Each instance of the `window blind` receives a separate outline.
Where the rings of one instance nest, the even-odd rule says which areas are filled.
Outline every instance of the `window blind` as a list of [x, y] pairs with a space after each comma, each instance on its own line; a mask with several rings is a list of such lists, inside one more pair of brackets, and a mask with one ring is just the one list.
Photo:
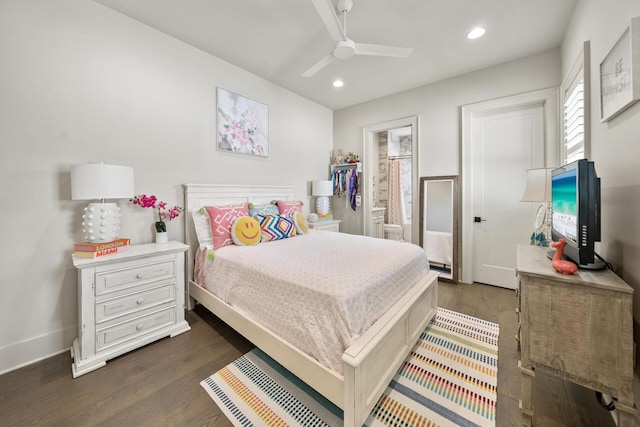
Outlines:
[[585, 157], [584, 151], [584, 82], [581, 78], [568, 94], [564, 106], [564, 138], [565, 164]]
[[565, 77], [561, 86], [563, 135], [560, 153], [560, 164], [564, 165], [589, 156], [590, 132], [590, 49], [590, 42], [586, 41], [577, 59]]

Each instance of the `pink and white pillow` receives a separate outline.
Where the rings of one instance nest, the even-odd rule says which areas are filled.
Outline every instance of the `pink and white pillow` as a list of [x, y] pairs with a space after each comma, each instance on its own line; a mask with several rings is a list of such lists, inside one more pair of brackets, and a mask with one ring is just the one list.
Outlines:
[[242, 216], [248, 216], [248, 203], [218, 206], [205, 206], [208, 213], [213, 237], [213, 246], [215, 250], [225, 246], [233, 244], [231, 233], [231, 228], [236, 219]]
[[276, 204], [277, 204], [280, 215], [291, 216], [296, 213], [302, 212], [302, 203], [300, 200], [294, 201], [277, 200]]

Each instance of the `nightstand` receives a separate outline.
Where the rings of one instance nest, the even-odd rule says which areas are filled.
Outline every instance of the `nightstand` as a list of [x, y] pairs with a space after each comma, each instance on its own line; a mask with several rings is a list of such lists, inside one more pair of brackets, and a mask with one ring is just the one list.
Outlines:
[[518, 363], [521, 376], [520, 406], [522, 420], [518, 425], [527, 426], [533, 425], [534, 409], [532, 399], [532, 386], [537, 372], [541, 371], [617, 398], [615, 404], [619, 427], [631, 427], [637, 417], [637, 410], [634, 405], [633, 374], [633, 289], [610, 270], [579, 270], [573, 275], [565, 275], [555, 272], [547, 255], [548, 247], [518, 245], [517, 250], [518, 299], [520, 328], [518, 336], [522, 354]]
[[78, 271], [78, 337], [71, 348], [72, 372], [74, 378], [104, 366], [108, 360], [164, 337], [177, 335], [191, 329], [185, 319], [184, 302], [185, 295], [184, 254], [188, 246], [179, 242], [169, 242], [164, 244], [150, 244], [132, 245], [128, 251], [95, 259], [73, 258], [73, 263]]
[[322, 230], [335, 232], [339, 232], [339, 225], [342, 220], [323, 220], [313, 223], [309, 223], [309, 227], [316, 230]]

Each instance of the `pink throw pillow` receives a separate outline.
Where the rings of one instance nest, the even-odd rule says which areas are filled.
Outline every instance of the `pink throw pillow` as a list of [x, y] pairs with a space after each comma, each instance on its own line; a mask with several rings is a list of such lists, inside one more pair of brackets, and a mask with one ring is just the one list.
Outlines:
[[231, 233], [231, 228], [236, 219], [242, 216], [248, 216], [248, 203], [243, 203], [241, 204], [219, 206], [206, 206], [206, 209], [209, 215], [213, 238], [214, 251], [215, 250], [225, 246], [233, 244]]
[[277, 200], [277, 204], [280, 215], [293, 216], [294, 213], [302, 212], [302, 202], [298, 200], [299, 201], [291, 201]]

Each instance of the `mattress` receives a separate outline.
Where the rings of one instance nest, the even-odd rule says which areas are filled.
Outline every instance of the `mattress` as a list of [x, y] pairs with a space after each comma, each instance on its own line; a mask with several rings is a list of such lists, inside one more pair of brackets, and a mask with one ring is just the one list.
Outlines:
[[403, 295], [409, 289], [427, 273], [429, 266], [423, 249], [413, 244], [334, 232], [312, 230], [307, 234], [276, 241], [264, 242], [254, 246], [227, 246], [216, 250], [214, 260], [208, 260], [203, 250], [197, 254], [195, 278], [198, 283], [241, 313], [287, 341], [328, 367], [342, 375], [343, 367], [341, 357], [345, 350]]

